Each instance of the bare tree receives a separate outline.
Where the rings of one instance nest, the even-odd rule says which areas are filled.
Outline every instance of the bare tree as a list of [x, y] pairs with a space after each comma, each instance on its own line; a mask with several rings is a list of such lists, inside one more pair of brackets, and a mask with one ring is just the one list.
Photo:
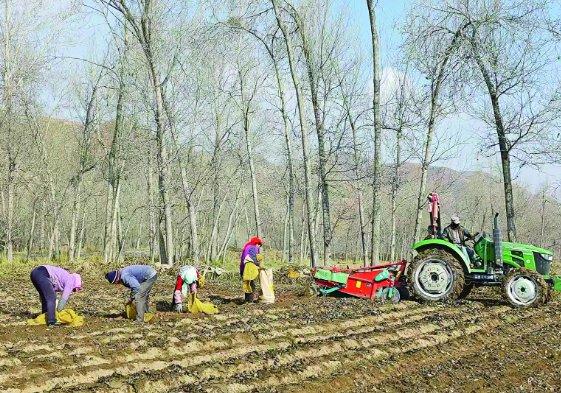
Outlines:
[[458, 49], [461, 31], [459, 28], [449, 35], [434, 27], [431, 21], [432, 15], [426, 15], [422, 5], [418, 5], [421, 9], [420, 14], [414, 9], [408, 20], [405, 30], [406, 37], [405, 46], [412, 55], [412, 64], [423, 76], [427, 81], [427, 99], [429, 103], [428, 114], [423, 116], [426, 120], [426, 129], [421, 156], [421, 173], [417, 198], [417, 206], [415, 223], [413, 235], [413, 240], [416, 241], [420, 239], [422, 212], [426, 201], [428, 174], [433, 154], [433, 144], [437, 123], [445, 114], [453, 101], [449, 92], [446, 98], [447, 102], [443, 103], [442, 95], [447, 86], [445, 85], [457, 68], [456, 63], [450, 62]]
[[315, 236], [315, 220], [313, 214], [313, 210], [311, 176], [309, 157], [307, 121], [305, 115], [304, 100], [294, 56], [292, 40], [284, 21], [282, 20], [281, 11], [277, 0], [271, 0], [274, 10], [278, 26], [282, 33], [286, 47], [291, 76], [297, 101], [298, 113], [300, 124], [302, 143], [302, 150], [304, 165], [304, 188], [306, 208], [306, 216], [307, 228], [310, 250], [311, 266], [315, 267], [317, 263]]
[[154, 97], [154, 119], [156, 127], [157, 158], [158, 174], [158, 186], [162, 208], [165, 227], [158, 225], [161, 240], [165, 240], [164, 247], [160, 246], [160, 262], [172, 265], [174, 260], [173, 227], [171, 205], [169, 190], [169, 177], [170, 173], [166, 143], [166, 126], [164, 104], [165, 99], [164, 84], [166, 79], [162, 78], [154, 51], [154, 28], [155, 16], [154, 3], [149, 0], [145, 0], [138, 4], [137, 15], [125, 0], [98, 0], [122, 15], [130, 28], [133, 36], [138, 40], [145, 58], [148, 73]]
[[80, 109], [84, 111], [84, 115], [80, 129], [78, 132], [79, 160], [77, 173], [72, 177], [71, 182], [73, 193], [73, 197], [68, 252], [68, 258], [71, 263], [76, 259], [78, 220], [81, 215], [82, 193], [82, 187], [85, 174], [95, 168], [96, 163], [92, 156], [92, 144], [98, 120], [97, 116], [98, 106], [98, 97], [100, 85], [103, 75], [103, 69], [95, 74], [92, 81], [85, 86], [85, 90], [79, 99], [82, 101]]
[[[516, 219], [513, 186], [513, 159], [524, 165], [539, 163], [543, 160], [539, 153], [545, 153], [543, 142], [551, 140], [547, 137], [547, 126], [553, 122], [552, 107], [557, 100], [557, 88], [545, 90], [541, 75], [547, 74], [549, 66], [556, 60], [551, 40], [545, 33], [549, 24], [550, 2], [534, 1], [507, 3], [482, 0], [474, 1], [460, 0], [441, 3], [431, 8], [434, 15], [433, 29], [447, 34], [455, 45], [460, 44], [470, 61], [463, 64], [474, 76], [478, 74], [490, 105], [491, 113], [478, 108], [479, 115], [494, 131], [496, 137], [490, 146], [498, 148], [502, 170], [508, 238], [514, 242], [516, 238]], [[475, 88], [479, 87], [478, 79], [474, 77], [470, 79]]]
[[297, 27], [301, 41], [303, 57], [305, 61], [306, 71], [315, 123], [315, 127], [317, 139], [318, 157], [318, 169], [321, 197], [323, 237], [323, 252], [324, 262], [329, 261], [331, 252], [330, 247], [332, 239], [332, 233], [331, 218], [329, 196], [329, 185], [327, 177], [327, 150], [325, 138], [325, 131], [322, 111], [320, 107], [318, 81], [318, 67], [315, 53], [315, 49], [310, 41], [309, 36], [308, 28], [300, 14], [291, 7], [293, 17]]
[[381, 227], [381, 202], [380, 198], [381, 194], [382, 162], [382, 130], [380, 106], [380, 86], [381, 80], [380, 51], [379, 38], [376, 21], [376, 2], [373, 0], [366, 0], [369, 16], [371, 34], [372, 56], [372, 73], [373, 91], [372, 99], [374, 147], [372, 193], [372, 221], [371, 244], [370, 256], [372, 265], [378, 264], [380, 260]]

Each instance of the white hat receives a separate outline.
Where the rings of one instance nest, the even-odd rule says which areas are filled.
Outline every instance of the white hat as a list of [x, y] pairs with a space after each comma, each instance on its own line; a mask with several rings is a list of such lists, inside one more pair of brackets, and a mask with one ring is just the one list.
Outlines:
[[460, 224], [460, 219], [458, 215], [453, 215], [451, 218], [451, 222], [455, 224]]

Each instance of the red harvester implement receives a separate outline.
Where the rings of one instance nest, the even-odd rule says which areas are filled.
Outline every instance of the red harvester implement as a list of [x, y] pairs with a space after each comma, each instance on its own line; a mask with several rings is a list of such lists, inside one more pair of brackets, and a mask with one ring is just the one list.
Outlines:
[[311, 271], [314, 282], [310, 289], [316, 294], [320, 294], [325, 295], [336, 292], [352, 296], [363, 298], [377, 299], [382, 301], [389, 300], [397, 303], [401, 297], [400, 291], [405, 292], [405, 283], [403, 279], [407, 262], [404, 260], [399, 262], [387, 263], [375, 266], [350, 269], [343, 269], [336, 266], [325, 268], [316, 268]]

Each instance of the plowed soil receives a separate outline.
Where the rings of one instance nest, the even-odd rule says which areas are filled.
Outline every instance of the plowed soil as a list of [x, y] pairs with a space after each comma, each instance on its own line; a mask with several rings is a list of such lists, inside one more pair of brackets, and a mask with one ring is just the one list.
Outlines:
[[167, 310], [173, 287], [173, 273], [161, 274], [153, 291], [152, 304], [158, 310], [154, 323], [138, 325], [122, 317], [125, 288], [107, 285], [99, 274], [85, 273], [85, 290], [72, 297], [68, 305], [86, 317], [86, 325], [79, 328], [27, 326], [25, 321], [40, 311], [39, 299], [26, 273], [0, 280], [0, 392], [313, 392], [466, 392], [479, 391], [502, 392], [561, 392], [561, 312], [558, 298], [542, 308], [518, 310], [512, 308], [501, 299], [498, 289], [488, 288], [476, 291], [466, 300], [454, 305], [429, 305], [408, 301], [392, 305], [351, 298], [316, 298], [308, 296], [304, 284], [278, 284], [276, 290], [278, 301], [275, 305], [256, 304], [240, 305], [240, 283], [210, 282], [200, 295], [220, 306], [220, 314], [213, 316], [178, 315]]

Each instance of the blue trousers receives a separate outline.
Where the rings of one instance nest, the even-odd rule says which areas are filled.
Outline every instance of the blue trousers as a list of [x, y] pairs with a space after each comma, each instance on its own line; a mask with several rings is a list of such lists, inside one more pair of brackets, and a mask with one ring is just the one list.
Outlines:
[[47, 324], [50, 325], [56, 323], [56, 316], [55, 312], [56, 306], [56, 294], [52, 285], [47, 269], [43, 266], [39, 266], [32, 270], [30, 276], [32, 282], [39, 294], [41, 302], [42, 312], [47, 314]]

